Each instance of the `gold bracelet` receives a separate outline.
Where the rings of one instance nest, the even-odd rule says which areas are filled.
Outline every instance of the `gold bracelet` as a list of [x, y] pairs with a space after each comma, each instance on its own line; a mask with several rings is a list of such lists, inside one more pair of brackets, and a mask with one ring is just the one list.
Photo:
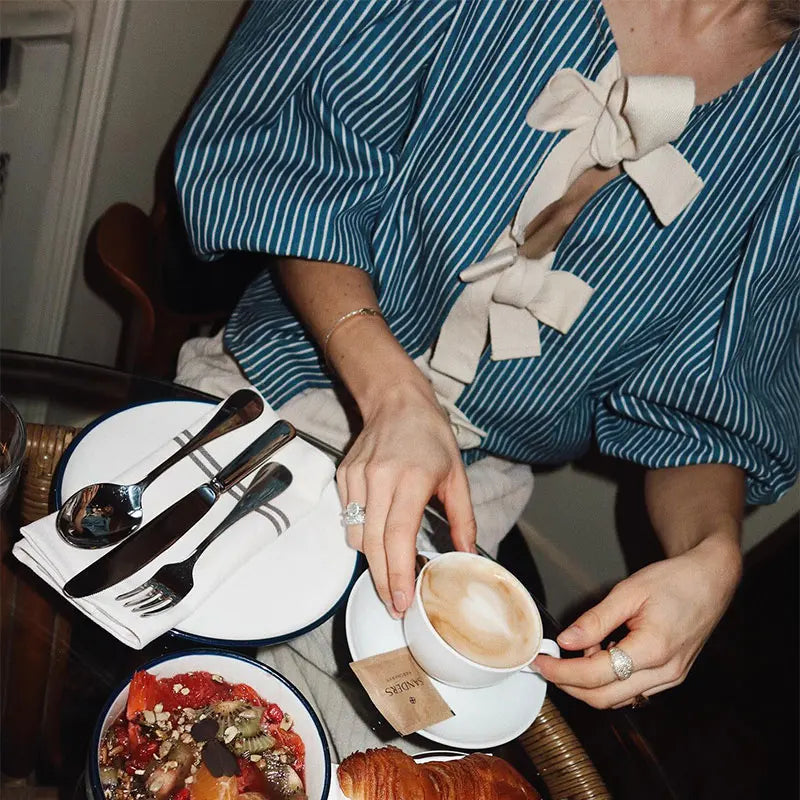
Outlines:
[[330, 327], [323, 338], [322, 348], [324, 361], [330, 367], [330, 363], [328, 357], [328, 347], [329, 341], [333, 333], [344, 323], [349, 320], [359, 316], [375, 317], [384, 318], [380, 310], [372, 307], [363, 307], [358, 309], [348, 312], [335, 321]]

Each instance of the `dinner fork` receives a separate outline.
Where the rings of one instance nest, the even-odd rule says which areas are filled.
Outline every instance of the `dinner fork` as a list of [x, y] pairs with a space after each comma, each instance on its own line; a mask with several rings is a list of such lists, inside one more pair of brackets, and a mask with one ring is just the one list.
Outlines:
[[270, 462], [261, 469], [230, 513], [196, 547], [191, 554], [182, 561], [164, 565], [149, 579], [134, 589], [118, 595], [115, 599], [145, 617], [160, 613], [175, 606], [189, 594], [193, 587], [193, 569], [196, 562], [211, 543], [236, 522], [270, 501], [287, 489], [292, 481], [292, 474], [285, 466], [276, 462]]

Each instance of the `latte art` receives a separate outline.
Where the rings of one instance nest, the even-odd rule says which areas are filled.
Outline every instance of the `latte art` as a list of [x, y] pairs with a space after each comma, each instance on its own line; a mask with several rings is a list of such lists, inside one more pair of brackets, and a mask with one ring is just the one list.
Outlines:
[[463, 656], [482, 665], [503, 669], [518, 666], [533, 658], [541, 641], [541, 628], [527, 591], [507, 570], [487, 559], [461, 560], [443, 559], [441, 563], [432, 562], [424, 572], [420, 589], [422, 604], [429, 620], [440, 637]]

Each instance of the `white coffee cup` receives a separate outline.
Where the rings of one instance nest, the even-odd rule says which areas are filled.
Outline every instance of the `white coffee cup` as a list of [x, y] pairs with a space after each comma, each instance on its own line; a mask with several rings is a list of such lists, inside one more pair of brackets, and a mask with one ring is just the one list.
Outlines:
[[483, 556], [453, 551], [430, 560], [421, 570], [416, 582], [413, 600], [404, 617], [404, 631], [407, 644], [416, 661], [429, 676], [441, 682], [460, 688], [481, 688], [496, 684], [524, 669], [541, 652], [557, 657], [560, 655], [558, 646], [554, 641], [543, 638], [541, 617], [535, 602], [523, 585], [509, 572], [499, 565], [490, 562], [502, 573], [504, 578], [517, 586], [520, 591], [519, 595], [528, 605], [531, 623], [537, 627], [530, 649], [519, 662], [509, 666], [499, 667], [482, 664], [465, 656], [444, 640], [434, 627], [425, 609], [422, 598], [423, 576], [435, 564], [442, 564], [446, 561], [459, 562], [468, 572], [474, 559], [485, 565], [486, 561]]

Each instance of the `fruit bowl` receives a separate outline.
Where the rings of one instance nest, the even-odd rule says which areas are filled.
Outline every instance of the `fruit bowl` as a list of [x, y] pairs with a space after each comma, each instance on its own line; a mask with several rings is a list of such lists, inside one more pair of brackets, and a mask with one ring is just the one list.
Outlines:
[[[293, 733], [300, 737], [306, 751], [303, 778], [307, 800], [327, 800], [331, 780], [331, 762], [327, 742], [319, 719], [302, 693], [280, 673], [256, 661], [234, 653], [202, 650], [171, 654], [144, 664], [111, 694], [97, 721], [87, 757], [86, 782], [86, 800], [107, 800], [101, 779], [100, 759], [102, 747], [104, 756], [109, 752], [107, 734], [112, 737], [126, 724], [119, 718], [133, 707], [149, 710], [139, 712], [153, 723], [152, 733], [164, 733], [163, 744], [168, 751], [170, 739], [187, 741], [186, 747], [203, 754], [202, 759], [186, 782], [186, 786], [169, 792], [153, 774], [158, 757], [172, 759], [167, 755], [153, 755], [147, 768], [135, 771], [153, 792], [152, 796], [163, 800], [235, 800], [241, 794], [243, 800], [258, 800], [263, 796], [246, 789], [240, 790], [230, 772], [225, 772], [221, 779], [210, 779], [215, 767], [209, 757], [212, 747], [227, 752], [236, 745], [235, 718], [227, 733], [228, 723], [218, 723], [210, 710], [231, 702], [210, 700], [202, 687], [212, 679], [225, 688], [245, 687], [231, 696], [244, 696], [250, 703], [248, 712], [258, 707], [265, 723], [271, 708], [286, 717]], [[205, 711], [192, 712], [191, 723], [214, 718], [213, 731], [205, 740], [198, 734], [196, 725], [175, 726], [174, 730], [156, 731], [172, 724], [154, 722], [154, 711], [166, 720], [172, 714], [176, 721], [185, 721], [182, 705], [192, 709], [212, 702]], [[249, 740], [242, 738], [245, 743], [233, 761], [245, 766], [251, 755], [247, 749]], [[186, 686], [171, 682], [172, 677], [181, 675], [187, 676]], [[257, 696], [267, 701], [266, 707], [257, 701]]]

